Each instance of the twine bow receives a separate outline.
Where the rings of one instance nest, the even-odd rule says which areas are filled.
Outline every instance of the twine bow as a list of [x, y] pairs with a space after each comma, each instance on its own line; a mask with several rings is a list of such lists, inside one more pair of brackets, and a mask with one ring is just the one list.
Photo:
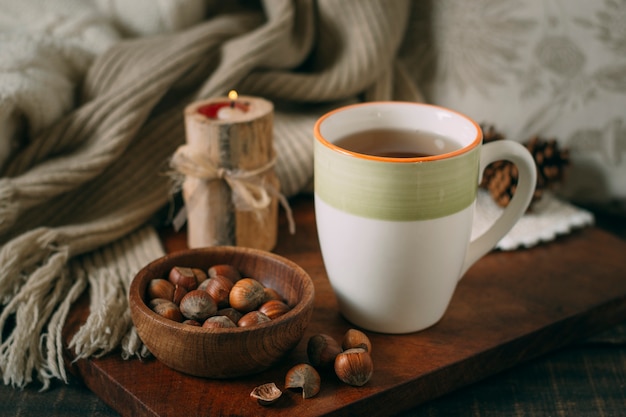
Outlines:
[[271, 203], [272, 197], [276, 197], [285, 210], [289, 225], [289, 230], [291, 234], [295, 233], [295, 224], [291, 210], [286, 198], [273, 186], [262, 181], [260, 176], [274, 166], [276, 162], [276, 157], [272, 158], [268, 163], [252, 170], [236, 169], [232, 170], [217, 166], [205, 155], [192, 149], [189, 145], [182, 145], [175, 152], [170, 162], [171, 167], [181, 174], [207, 181], [222, 180], [226, 182], [232, 191], [232, 199], [236, 209], [240, 211], [253, 211], [258, 212], [268, 207]]

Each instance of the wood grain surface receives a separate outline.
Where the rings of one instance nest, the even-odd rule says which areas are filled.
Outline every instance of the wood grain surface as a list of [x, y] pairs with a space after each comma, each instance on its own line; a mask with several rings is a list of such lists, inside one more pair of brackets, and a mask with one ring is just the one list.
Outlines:
[[[258, 375], [226, 381], [195, 378], [173, 371], [155, 360], [123, 360], [115, 352], [101, 359], [76, 361], [70, 367], [99, 397], [124, 416], [231, 415], [245, 416], [388, 415], [405, 410], [525, 361], [610, 327], [626, 318], [626, 242], [596, 228], [587, 228], [532, 249], [512, 252], [492, 252], [472, 267], [460, 283], [447, 313], [439, 323], [424, 331], [406, 335], [387, 335], [368, 333], [373, 345], [374, 375], [367, 385], [357, 388], [344, 385], [330, 372], [322, 372], [322, 389], [316, 397], [304, 401], [298, 392], [286, 391], [279, 403], [265, 409], [248, 396], [255, 386], [272, 381], [282, 388], [287, 370], [293, 365], [306, 360], [305, 344], [310, 335], [324, 332], [339, 339], [351, 325], [339, 315], [336, 302], [325, 273], [318, 245], [311, 198], [303, 197], [291, 202], [298, 228], [295, 235], [289, 235], [282, 219], [276, 252], [299, 264], [312, 276], [316, 289], [316, 300], [312, 321], [301, 343], [277, 366]], [[167, 251], [176, 251], [187, 246], [184, 234], [165, 233], [163, 237]], [[74, 311], [64, 336], [68, 339], [86, 315], [86, 303], [82, 302]]]

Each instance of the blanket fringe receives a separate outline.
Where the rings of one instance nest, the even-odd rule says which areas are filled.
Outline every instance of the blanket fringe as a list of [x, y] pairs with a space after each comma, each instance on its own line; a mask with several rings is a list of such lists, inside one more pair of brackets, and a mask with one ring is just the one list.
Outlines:
[[106, 354], [121, 345], [123, 358], [127, 359], [134, 356], [143, 357], [150, 355], [133, 328], [128, 304], [128, 292], [132, 279], [144, 265], [165, 254], [154, 228], [145, 227], [139, 231], [99, 250], [84, 256], [72, 263], [72, 269], [88, 276], [90, 292], [90, 314], [85, 323], [73, 337], [69, 344], [69, 348], [74, 350], [76, 360], [91, 357], [96, 357]]
[[48, 389], [51, 379], [59, 379], [65, 382], [68, 381], [65, 364], [63, 356], [64, 342], [62, 336], [62, 330], [73, 303], [79, 298], [85, 289], [87, 284], [87, 280], [85, 276], [75, 277], [75, 281], [52, 317], [47, 327], [48, 331], [41, 336], [41, 348], [45, 355], [44, 363], [39, 371], [40, 380], [43, 384], [42, 390]]
[[0, 315], [0, 335], [4, 335], [4, 328], [11, 317], [15, 321], [6, 338], [0, 339], [0, 369], [5, 384], [10, 384], [16, 387], [23, 387], [33, 381], [34, 373], [46, 388], [48, 379], [39, 372], [43, 369], [44, 359], [40, 338], [44, 327], [54, 313], [57, 306], [65, 299], [72, 282], [68, 276], [66, 266], [69, 255], [68, 246], [57, 246], [53, 244], [51, 231], [46, 229], [37, 229], [5, 245], [0, 252], [0, 264], [3, 265], [0, 277], [0, 288], [6, 289], [2, 297], [4, 306]]
[[92, 257], [85, 257], [82, 263], [88, 277], [90, 292], [90, 307], [91, 311], [85, 323], [72, 338], [69, 347], [75, 351], [77, 360], [89, 357], [99, 357], [115, 348], [126, 334], [131, 326], [131, 320], [124, 288], [129, 274], [119, 274], [106, 268], [106, 262], [100, 253]]
[[69, 347], [74, 350], [76, 359], [99, 356], [110, 352], [121, 345], [123, 358], [135, 356], [144, 357], [150, 354], [138, 337], [132, 324], [126, 295], [131, 281], [140, 268], [164, 253], [157, 235], [152, 227], [146, 227], [99, 250], [70, 259], [69, 246], [57, 243], [55, 230], [37, 229], [6, 244], [0, 251], [0, 263], [3, 267], [0, 273], [3, 305], [0, 315], [0, 369], [4, 384], [22, 388], [32, 382], [35, 377], [42, 385], [42, 390], [47, 389], [53, 379], [67, 380], [63, 353], [64, 345], [62, 330], [73, 303], [77, 300], [89, 285], [90, 291], [90, 313], [86, 321], [70, 341]]

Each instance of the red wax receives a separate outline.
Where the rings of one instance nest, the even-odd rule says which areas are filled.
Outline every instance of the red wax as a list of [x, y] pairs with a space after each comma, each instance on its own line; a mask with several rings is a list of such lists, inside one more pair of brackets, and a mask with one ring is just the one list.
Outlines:
[[[197, 109], [198, 113], [199, 113], [209, 118], [216, 119], [218, 118], [217, 115], [220, 108], [231, 106], [233, 102], [227, 101], [221, 102], [212, 103], [201, 106]], [[240, 102], [236, 102], [233, 106], [244, 112], [247, 112], [249, 107], [248, 103]]]

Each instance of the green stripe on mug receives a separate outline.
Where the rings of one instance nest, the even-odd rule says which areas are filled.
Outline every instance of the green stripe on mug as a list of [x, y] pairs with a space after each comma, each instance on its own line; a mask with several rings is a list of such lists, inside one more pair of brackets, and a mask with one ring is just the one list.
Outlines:
[[347, 158], [344, 154], [315, 141], [315, 192], [328, 204], [340, 210], [364, 217], [382, 220], [401, 221], [425, 220], [446, 216], [465, 209], [475, 201], [478, 184], [478, 173], [480, 149], [475, 147], [453, 157], [424, 163], [420, 162], [394, 163], [362, 158]]

